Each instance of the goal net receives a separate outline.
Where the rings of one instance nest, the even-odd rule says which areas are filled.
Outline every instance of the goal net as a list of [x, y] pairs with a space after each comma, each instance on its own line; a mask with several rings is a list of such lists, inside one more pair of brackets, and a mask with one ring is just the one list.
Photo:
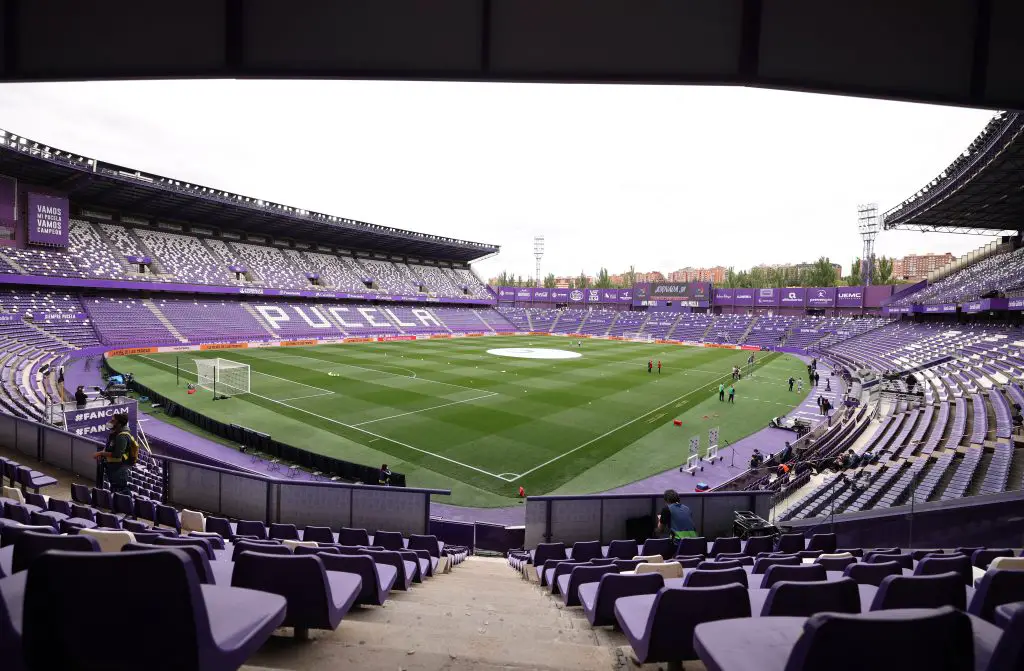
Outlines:
[[638, 332], [624, 332], [623, 337], [628, 340], [647, 342], [653, 342], [654, 338], [651, 334], [647, 334]]
[[216, 359], [201, 359], [195, 360], [199, 387], [212, 392], [219, 396], [233, 396], [250, 392], [250, 365], [218, 358]]

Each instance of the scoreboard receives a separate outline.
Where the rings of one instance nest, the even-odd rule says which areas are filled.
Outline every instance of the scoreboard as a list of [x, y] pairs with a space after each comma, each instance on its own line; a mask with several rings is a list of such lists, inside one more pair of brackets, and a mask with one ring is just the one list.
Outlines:
[[637, 299], [644, 301], [662, 301], [671, 302], [694, 301], [708, 301], [711, 293], [711, 284], [706, 282], [653, 282], [637, 286], [634, 294]]

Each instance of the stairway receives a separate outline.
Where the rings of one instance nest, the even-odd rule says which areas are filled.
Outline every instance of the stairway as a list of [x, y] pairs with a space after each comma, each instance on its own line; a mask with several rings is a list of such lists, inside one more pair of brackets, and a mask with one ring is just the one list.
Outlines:
[[24, 275], [28, 274], [22, 266], [13, 259], [8, 256], [2, 252], [0, 252], [0, 257], [9, 265], [20, 274]]
[[758, 322], [760, 318], [757, 314], [751, 320], [748, 326], [739, 338], [737, 338], [737, 344], [741, 344], [745, 343], [746, 339], [749, 335], [753, 328]]
[[[559, 312], [555, 319], [552, 323], [548, 331], [555, 334], [557, 325], [561, 318], [564, 314], [564, 311], [559, 311]], [[531, 332], [533, 329], [531, 323]]]
[[473, 310], [474, 313], [479, 320], [482, 324], [485, 330], [495, 334], [496, 332], [493, 327], [489, 324], [487, 322], [483, 317], [481, 311]]
[[28, 326], [43, 334], [47, 337], [56, 341], [68, 348], [74, 350], [79, 349], [79, 347], [55, 334], [48, 331], [30, 321], [23, 321], [24, 325]]
[[188, 339], [184, 337], [159, 309], [151, 299], [143, 299], [142, 302], [177, 340], [183, 343], [187, 343]]
[[531, 669], [581, 671], [616, 669], [618, 647], [628, 644], [622, 633], [591, 627], [580, 609], [564, 609], [560, 600], [541, 592], [535, 583], [526, 583], [503, 559], [470, 557], [448, 574], [436, 576], [406, 592], [394, 591], [385, 607], [353, 608], [335, 632], [311, 632], [313, 640], [310, 645], [276, 645], [273, 640], [249, 658], [246, 669], [286, 667], [290, 669], [336, 668], [402, 669], [406, 671], [486, 671]]
[[531, 308], [526, 308], [525, 310], [526, 318], [527, 316], [528, 330], [531, 332], [535, 331], [535, 329], [532, 320]]
[[246, 302], [240, 303], [243, 307], [270, 336], [276, 338], [281, 337], [279, 333], [273, 330], [259, 312], [254, 309], [250, 304]]
[[707, 337], [709, 333], [713, 330], [716, 325], [716, 318], [713, 316], [708, 325], [700, 337], [699, 342], [707, 342]]

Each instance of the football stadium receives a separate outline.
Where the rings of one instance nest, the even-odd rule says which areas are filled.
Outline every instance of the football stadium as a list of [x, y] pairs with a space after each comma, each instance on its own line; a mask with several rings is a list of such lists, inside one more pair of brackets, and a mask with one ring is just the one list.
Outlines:
[[[46, 94], [85, 98], [91, 86], [117, 80], [305, 80], [359, 100], [351, 79], [405, 86], [462, 83], [468, 109], [505, 87], [634, 84], [631, 92], [709, 83], [988, 109], [966, 145], [923, 167], [897, 145], [879, 164], [906, 164], [902, 200], [850, 208], [848, 220], [803, 225], [818, 214], [815, 195], [792, 186], [810, 215], [778, 216], [730, 230], [722, 224], [644, 223], [643, 189], [667, 189], [671, 199], [715, 200], [685, 185], [628, 187], [638, 211], [612, 232], [581, 218], [566, 225], [577, 249], [548, 246], [507, 213], [481, 212], [471, 241], [455, 214], [404, 229], [274, 201], [282, 185], [339, 162], [362, 164], [377, 179], [372, 156], [294, 143], [294, 163], [260, 162], [268, 193], [233, 193], [239, 175], [197, 185], [196, 166], [181, 163], [141, 90], [132, 112], [139, 128], [107, 124], [114, 139], [110, 157], [52, 145], [50, 139], [0, 129], [0, 668], [14, 670], [134, 669], [706, 669], [710, 671], [1024, 670], [1024, 47], [1005, 28], [1024, 16], [1010, 0], [823, 6], [801, 2], [799, 14], [756, 0], [702, 4], [439, 2], [428, 10], [418, 3], [183, 3], [179, 8], [113, 3], [89, 12], [60, 1], [3, 2], [0, 83], [16, 99], [27, 90], [29, 117], [44, 112]], [[730, 260], [772, 255], [794, 235], [856, 258], [849, 272], [823, 255], [817, 263], [554, 276], [580, 258], [629, 266], [625, 240], [639, 234], [675, 268], [710, 252]], [[359, 197], [361, 186], [339, 172], [334, 181], [362, 208], [395, 214], [434, 207], [418, 200], [413, 171], [380, 172], [389, 197]], [[574, 213], [572, 182], [532, 193], [522, 183], [502, 183], [500, 152], [465, 172], [493, 173], [494, 192]], [[903, 257], [898, 268], [880, 251], [921, 233], [922, 245], [954, 245], [955, 254]], [[256, 142], [291, 153], [291, 133], [317, 125], [290, 106], [292, 131], [264, 128]], [[652, 148], [616, 147], [618, 136], [641, 131], [606, 127], [609, 161], [659, 160]], [[570, 141], [530, 158], [590, 176], [587, 156], [566, 157]], [[543, 114], [474, 119], [501, 136], [504, 121], [545, 133]], [[736, 174], [735, 200], [759, 198], [732, 159], [697, 157]], [[455, 188], [439, 200], [469, 198], [469, 177], [436, 168]], [[397, 163], [416, 150], [380, 140], [380, 151]], [[50, 49], [28, 37], [44, 30], [69, 35]], [[924, 105], [888, 108], [932, 123]], [[97, 623], [117, 623], [112, 641], [97, 641]], [[134, 131], [154, 140], [150, 151], [125, 139]], [[599, 207], [615, 210], [611, 195], [595, 192]], [[140, 167], [180, 164], [180, 175]]]

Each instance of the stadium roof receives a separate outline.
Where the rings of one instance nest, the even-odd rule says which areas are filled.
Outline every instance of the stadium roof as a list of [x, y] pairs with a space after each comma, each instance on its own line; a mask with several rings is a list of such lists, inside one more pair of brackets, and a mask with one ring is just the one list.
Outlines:
[[239, 195], [118, 166], [56, 149], [0, 129], [0, 173], [66, 194], [77, 207], [111, 210], [127, 215], [139, 215], [161, 220], [229, 229], [338, 247], [450, 261], [467, 262], [499, 252], [498, 246], [397, 229], [319, 213]]
[[884, 228], [963, 233], [989, 234], [1007, 231], [1024, 231], [1024, 113], [998, 113], [987, 125], [971, 145], [934, 179], [913, 195], [883, 215]]
[[387, 0], [314, 1], [310, 0], [179, 0], [172, 2], [45, 0], [0, 0], [0, 82], [143, 78], [341, 78], [421, 80], [735, 84], [1006, 109], [1024, 110], [1024, 44], [1020, 37], [1024, 6], [1020, 0], [713, 0]]

